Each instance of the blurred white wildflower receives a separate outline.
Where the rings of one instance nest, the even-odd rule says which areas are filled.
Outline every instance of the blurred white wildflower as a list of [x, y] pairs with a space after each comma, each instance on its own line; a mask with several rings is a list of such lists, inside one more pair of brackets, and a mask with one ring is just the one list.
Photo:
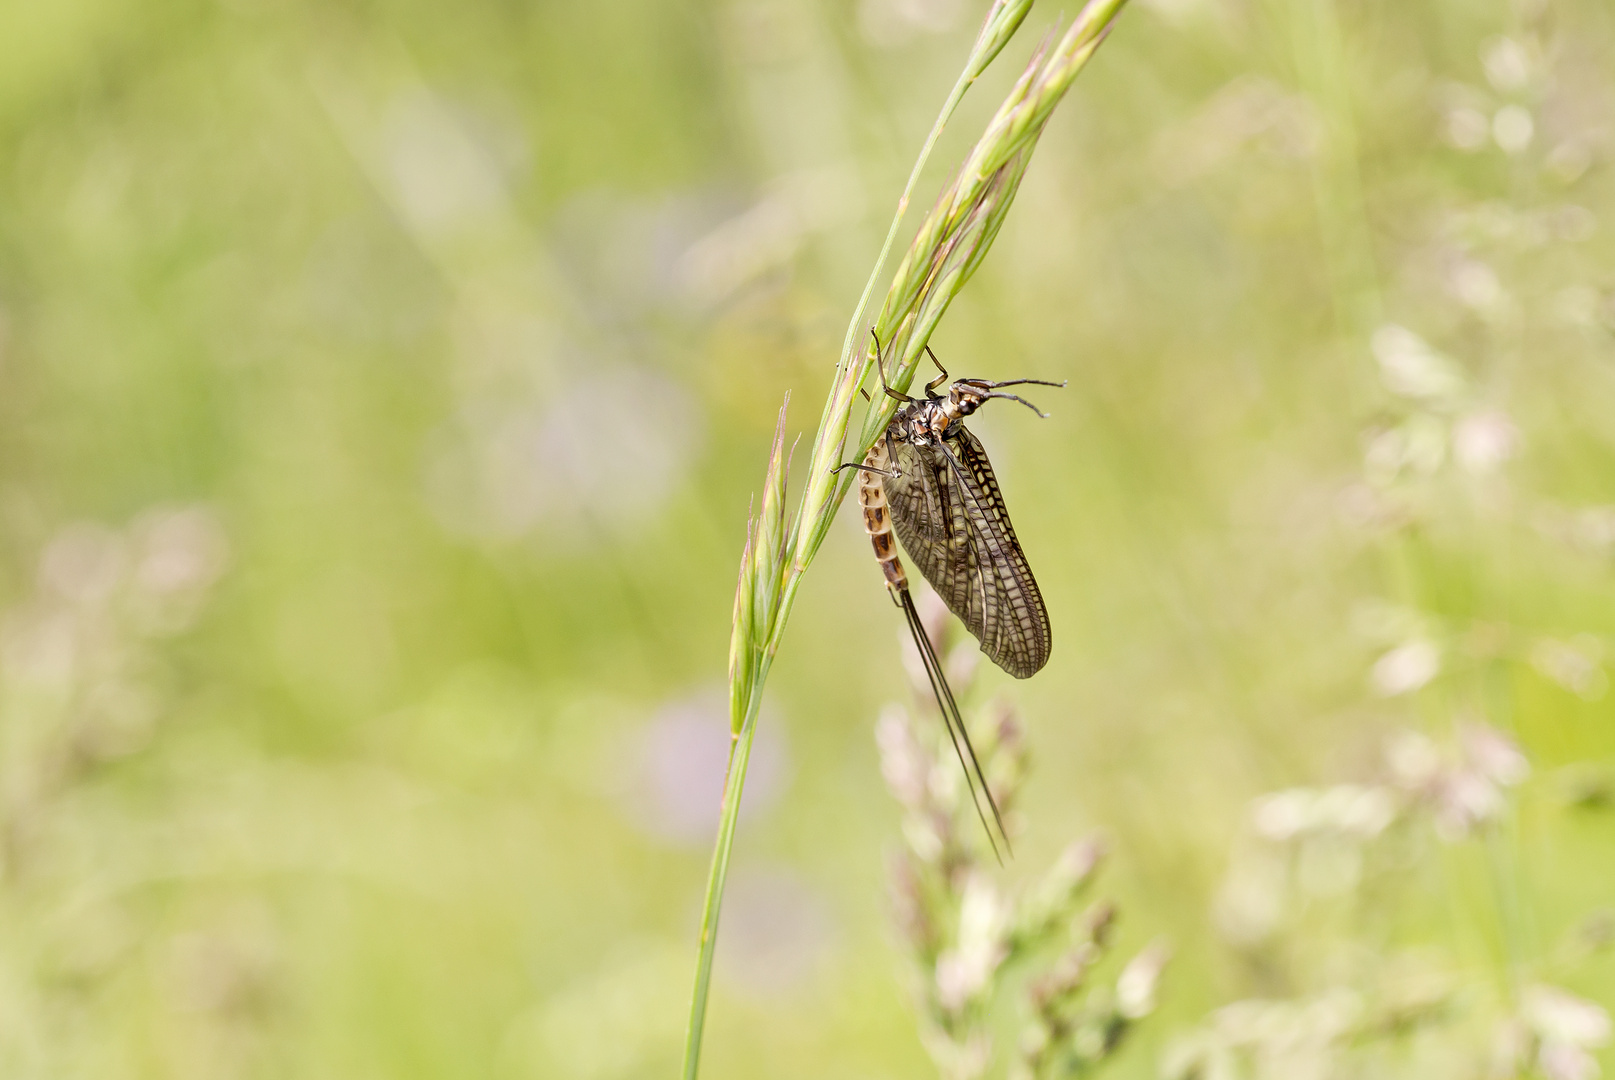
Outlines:
[[1595, 1080], [1602, 1072], [1590, 1051], [1608, 1044], [1611, 1036], [1611, 1020], [1606, 1008], [1551, 986], [1536, 984], [1522, 990], [1517, 1017], [1500, 1027], [1494, 1048], [1494, 1068], [1507, 1076], [1533, 1065], [1549, 1080]]
[[487, 142], [478, 138], [469, 116], [432, 92], [417, 88], [398, 96], [389, 107], [381, 136], [386, 175], [399, 208], [414, 231], [424, 235], [438, 235], [488, 216], [506, 217], [509, 213], [501, 162]]
[[882, 775], [888, 787], [905, 810], [912, 811], [921, 808], [928, 793], [931, 759], [914, 738], [904, 708], [893, 703], [883, 709], [876, 725], [876, 741], [880, 756]]
[[1577, 997], [1559, 988], [1542, 985], [1526, 987], [1521, 999], [1521, 1014], [1542, 1039], [1587, 1047], [1603, 1046], [1609, 1042], [1612, 1029], [1611, 1018], [1604, 1007]]
[[1460, 741], [1467, 763], [1487, 779], [1504, 786], [1515, 786], [1527, 779], [1530, 773], [1529, 762], [1514, 742], [1496, 729], [1480, 723], [1466, 722], [1460, 726]]
[[1401, 787], [1411, 790], [1421, 790], [1434, 783], [1444, 767], [1443, 757], [1438, 744], [1421, 733], [1410, 730], [1396, 732], [1389, 740], [1386, 747], [1386, 756], [1392, 775]]
[[1379, 433], [1370, 442], [1365, 453], [1365, 476], [1371, 483], [1384, 487], [1395, 483], [1406, 470], [1418, 476], [1430, 476], [1438, 470], [1445, 459], [1447, 436], [1444, 424], [1438, 418], [1419, 411], [1401, 425]]
[[1441, 653], [1436, 644], [1427, 639], [1414, 639], [1397, 646], [1381, 656], [1372, 667], [1370, 681], [1376, 692], [1382, 696], [1390, 697], [1412, 692], [1426, 685], [1439, 673], [1441, 666]]
[[122, 531], [88, 523], [64, 527], [43, 547], [33, 596], [0, 617], [0, 673], [5, 683], [6, 730], [11, 743], [7, 773], [16, 793], [40, 788], [46, 759], [63, 752], [89, 761], [123, 756], [136, 750], [148, 740], [161, 708], [155, 654], [147, 639], [177, 633], [192, 626], [227, 562], [227, 546], [222, 529], [208, 508], [192, 506], [153, 508]]
[[1305, 835], [1331, 833], [1364, 841], [1378, 835], [1394, 820], [1396, 810], [1394, 798], [1381, 788], [1355, 785], [1337, 785], [1325, 789], [1295, 788], [1265, 796], [1256, 801], [1252, 809], [1252, 823], [1258, 835], [1275, 842], [1285, 842]]
[[1592, 635], [1579, 635], [1568, 641], [1551, 638], [1540, 639], [1533, 647], [1530, 654], [1531, 663], [1538, 672], [1568, 690], [1589, 701], [1600, 700], [1608, 690], [1608, 678], [1603, 668], [1603, 644]]
[[1488, 264], [1472, 259], [1460, 259], [1454, 263], [1448, 274], [1448, 286], [1452, 294], [1467, 306], [1483, 315], [1492, 315], [1504, 306], [1507, 296], [1495, 271]]
[[1594, 160], [1592, 151], [1584, 140], [1570, 139], [1557, 144], [1548, 154], [1545, 164], [1549, 175], [1562, 184], [1567, 186], [1574, 183], [1590, 169]]
[[1334, 1058], [1367, 1023], [1363, 1021], [1365, 1007], [1360, 995], [1344, 989], [1337, 989], [1312, 999], [1299, 1001], [1245, 1000], [1218, 1009], [1199, 1030], [1172, 1045], [1163, 1059], [1162, 1074], [1165, 1080], [1231, 1080], [1236, 1077], [1249, 1077], [1253, 1080], [1322, 1080], [1335, 1074]]
[[1397, 784], [1430, 813], [1437, 835], [1446, 842], [1459, 841], [1502, 815], [1507, 805], [1504, 789], [1521, 783], [1529, 776], [1529, 763], [1515, 743], [1496, 729], [1474, 722], [1461, 724], [1456, 752], [1444, 752], [1424, 734], [1408, 731], [1398, 733], [1387, 745], [1387, 760]]
[[[1049, 1080], [1090, 1070], [1113, 1054], [1135, 1024], [1154, 1007], [1155, 987], [1167, 956], [1164, 946], [1152, 946], [1126, 966], [1116, 987], [1088, 987], [1089, 973], [1105, 954], [1116, 909], [1107, 903], [1081, 906], [1104, 854], [1103, 840], [1094, 835], [1069, 845], [1041, 878], [1019, 897], [1003, 892], [980, 867], [977, 813], [966, 794], [953, 746], [934, 722], [920, 723], [912, 711], [892, 706], [883, 711], [876, 731], [885, 781], [901, 806], [906, 849], [893, 860], [891, 896], [898, 925], [917, 965], [921, 1041], [942, 1074], [955, 1080], [984, 1077], [995, 1063], [990, 1021], [1001, 998], [1018, 984], [1000, 977], [1002, 969], [1058, 946], [1063, 951], [1024, 987], [1030, 1014], [1007, 1074], [1014, 1080]], [[976, 751], [1012, 838], [1018, 831], [1014, 802], [1025, 777], [1028, 752], [1018, 715], [1005, 699], [982, 710], [967, 710]], [[928, 590], [915, 599], [923, 625], [957, 677], [953, 687], [961, 701], [969, 696], [976, 667], [956, 662], [963, 649], [975, 652], [973, 640], [949, 648], [955, 630], [941, 600]], [[931, 682], [909, 647], [904, 661], [919, 707], [930, 710]]]
[[1524, 89], [1531, 79], [1532, 65], [1529, 53], [1519, 41], [1508, 37], [1498, 36], [1490, 39], [1482, 45], [1481, 59], [1487, 79], [1496, 90], [1507, 93]]
[[1454, 455], [1459, 464], [1472, 475], [1481, 476], [1491, 473], [1514, 456], [1518, 449], [1520, 434], [1510, 417], [1502, 411], [1490, 410], [1469, 415], [1458, 422], [1453, 431], [1453, 443]]
[[1388, 324], [1375, 331], [1371, 341], [1372, 349], [1380, 365], [1382, 378], [1388, 389], [1402, 396], [1435, 402], [1449, 401], [1460, 396], [1466, 388], [1467, 381], [1461, 369], [1452, 361], [1435, 350], [1416, 334], [1400, 325]]
[[946, 1011], [957, 1013], [981, 994], [1006, 956], [1009, 907], [990, 878], [975, 872], [966, 881], [960, 905], [957, 941], [954, 947], [944, 952], [937, 960], [936, 975], [938, 1001]]
[[1511, 104], [1498, 109], [1492, 120], [1492, 135], [1499, 148], [1508, 154], [1515, 155], [1522, 153], [1530, 146], [1535, 134], [1535, 124], [1530, 111], [1521, 105]]
[[1129, 1020], [1140, 1019], [1154, 1011], [1161, 975], [1170, 956], [1169, 951], [1163, 943], [1155, 943], [1133, 958], [1118, 976], [1116, 986], [1116, 1002], [1118, 1014]]
[[1490, 135], [1490, 124], [1485, 114], [1475, 108], [1460, 106], [1447, 111], [1443, 128], [1443, 134], [1448, 144], [1462, 151], [1473, 152], [1485, 146]]

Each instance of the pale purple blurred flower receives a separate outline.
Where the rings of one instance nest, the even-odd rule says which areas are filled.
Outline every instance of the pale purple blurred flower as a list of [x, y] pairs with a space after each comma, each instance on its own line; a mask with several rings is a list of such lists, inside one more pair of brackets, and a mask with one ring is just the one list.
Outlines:
[[1537, 1063], [1546, 1080], [1596, 1080], [1602, 1073], [1595, 1058], [1581, 1047], [1566, 1043], [1544, 1042], [1539, 1049]]
[[[632, 819], [651, 835], [665, 840], [696, 845], [709, 844], [717, 826], [731, 741], [726, 697], [713, 690], [667, 704], [632, 735], [622, 766], [619, 791]], [[788, 776], [787, 754], [779, 715], [765, 706], [753, 744], [741, 809], [743, 819], [764, 811], [779, 798]]]
[[914, 736], [907, 711], [900, 706], [889, 705], [882, 710], [876, 726], [876, 740], [880, 755], [882, 775], [888, 787], [906, 810], [915, 811], [922, 807], [928, 793], [928, 781], [932, 760]]
[[1479, 723], [1464, 723], [1460, 730], [1460, 739], [1466, 759], [1481, 774], [1501, 785], [1514, 786], [1523, 782], [1531, 774], [1528, 760], [1513, 741], [1494, 728]]
[[580, 374], [545, 404], [490, 402], [466, 409], [454, 430], [442, 436], [430, 460], [427, 479], [431, 501], [445, 530], [482, 539], [511, 539], [536, 531], [574, 543], [598, 543], [601, 531], [629, 533], [656, 516], [683, 487], [704, 439], [704, 421], [696, 403], [681, 386], [649, 367], [622, 366]]
[[730, 877], [724, 901], [722, 946], [718, 951], [718, 967], [723, 977], [751, 993], [777, 994], [790, 991], [821, 970], [836, 942], [835, 924], [828, 904], [805, 878], [792, 869], [779, 867], [737, 869]]
[[1497, 729], [1469, 721], [1461, 726], [1457, 754], [1445, 754], [1430, 740], [1415, 732], [1400, 732], [1387, 746], [1387, 758], [1398, 784], [1430, 812], [1435, 830], [1443, 841], [1454, 842], [1467, 837], [1479, 827], [1500, 818], [1507, 806], [1504, 789], [1519, 784], [1529, 775], [1529, 764], [1515, 743]]

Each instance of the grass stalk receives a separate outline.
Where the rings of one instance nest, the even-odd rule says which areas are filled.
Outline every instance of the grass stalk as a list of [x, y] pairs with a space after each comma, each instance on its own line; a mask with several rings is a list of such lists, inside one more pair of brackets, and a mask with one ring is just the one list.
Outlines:
[[[762, 506], [750, 521], [740, 569], [730, 653], [731, 750], [717, 835], [703, 907], [696, 972], [683, 1063], [684, 1080], [697, 1078], [721, 905], [749, 757], [763, 690], [803, 576], [851, 485], [851, 473], [838, 477], [830, 471], [844, 460], [861, 458], [892, 416], [896, 403], [881, 394], [874, 397], [851, 456], [845, 446], [853, 403], [875, 357], [862, 319], [924, 165], [963, 95], [1021, 27], [1032, 0], [994, 0], [960, 76], [941, 109], [911, 173], [875, 267], [852, 316], [812, 449], [807, 482], [790, 529], [785, 528], [784, 505], [788, 467], [784, 447], [785, 411], [782, 407], [766, 474]], [[896, 272], [872, 329], [897, 363], [887, 376], [894, 389], [906, 390], [928, 339], [955, 296], [980, 265], [1005, 218], [1045, 124], [1077, 74], [1107, 34], [1126, 0], [1090, 0], [1059, 40], [1047, 39], [1037, 50], [952, 180], [921, 224]]]

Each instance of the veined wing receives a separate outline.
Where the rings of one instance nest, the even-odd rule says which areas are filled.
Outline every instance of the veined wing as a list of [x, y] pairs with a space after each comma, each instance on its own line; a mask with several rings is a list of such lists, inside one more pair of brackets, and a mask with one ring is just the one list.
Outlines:
[[998, 666], [1018, 678], [1027, 678], [1045, 666], [1051, 651], [1052, 636], [1046, 608], [1025, 556], [1019, 544], [986, 452], [979, 440], [961, 425], [940, 449], [945, 455], [951, 449], [950, 467], [961, 493], [962, 508], [970, 526], [970, 543], [980, 567], [984, 611], [981, 630], [971, 629], [981, 640], [983, 649]]
[[893, 443], [893, 473], [883, 483], [895, 531], [905, 550], [947, 605], [979, 639], [983, 613], [975, 553], [969, 542], [970, 531], [959, 488], [946, 458], [931, 447], [919, 447], [907, 442]]
[[897, 475], [883, 481], [895, 529], [906, 551], [949, 607], [981, 642], [982, 649], [997, 665], [1018, 678], [1029, 677], [1046, 663], [1051, 648], [1051, 632], [1042, 598], [1012, 527], [986, 453], [974, 436], [961, 426], [943, 445], [921, 447], [906, 443], [895, 444]]

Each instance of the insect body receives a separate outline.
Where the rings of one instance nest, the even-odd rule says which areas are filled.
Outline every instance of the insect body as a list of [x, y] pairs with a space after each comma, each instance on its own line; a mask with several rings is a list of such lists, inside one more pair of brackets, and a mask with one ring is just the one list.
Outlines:
[[1017, 678], [1027, 678], [1047, 664], [1052, 634], [1043, 600], [1015, 534], [985, 450], [962, 422], [988, 400], [1000, 397], [1036, 407], [1000, 388], [1020, 384], [1064, 385], [1028, 379], [997, 382], [979, 379], [954, 380], [945, 397], [934, 393], [948, 375], [931, 355], [943, 375], [925, 387], [925, 398], [903, 396], [886, 386], [877, 338], [877, 365], [885, 392], [904, 401], [862, 463], [845, 465], [859, 470], [859, 498], [865, 525], [894, 601], [903, 610], [973, 794], [978, 782], [1007, 845], [1001, 817], [979, 766], [950, 687], [910, 597], [906, 574], [893, 542], [893, 531], [928, 581], [981, 644], [989, 659]]

